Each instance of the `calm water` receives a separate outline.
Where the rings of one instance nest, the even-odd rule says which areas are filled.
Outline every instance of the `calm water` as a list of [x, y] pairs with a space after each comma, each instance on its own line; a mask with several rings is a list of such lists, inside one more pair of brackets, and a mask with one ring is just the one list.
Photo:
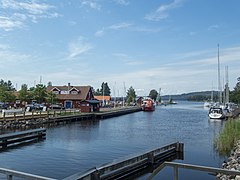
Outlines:
[[[213, 140], [223, 125], [222, 122], [208, 120], [207, 111], [202, 108], [203, 103], [199, 103], [179, 102], [179, 104], [171, 106], [158, 106], [154, 112], [139, 112], [113, 118], [97, 121], [83, 121], [70, 124], [47, 128], [47, 139], [41, 142], [6, 151], [0, 153], [0, 167], [8, 168], [44, 176], [61, 179], [76, 173], [85, 171], [91, 168], [114, 160], [143, 152], [147, 150], [177, 141], [184, 142], [184, 160], [179, 162], [219, 167], [223, 160], [214, 150], [213, 145]], [[215, 179], [214, 176], [189, 170], [179, 170], [179, 179]], [[165, 168], [153, 179], [172, 179], [172, 168]], [[146, 179], [146, 176], [139, 179]]]

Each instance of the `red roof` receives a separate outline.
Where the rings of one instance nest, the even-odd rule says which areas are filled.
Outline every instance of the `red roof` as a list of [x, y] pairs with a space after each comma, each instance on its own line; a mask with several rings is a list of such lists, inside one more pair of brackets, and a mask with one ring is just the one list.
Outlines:
[[105, 102], [106, 101], [110, 101], [110, 96], [96, 96], [94, 94], [94, 98], [100, 101], [104, 99], [102, 98], [104, 97]]

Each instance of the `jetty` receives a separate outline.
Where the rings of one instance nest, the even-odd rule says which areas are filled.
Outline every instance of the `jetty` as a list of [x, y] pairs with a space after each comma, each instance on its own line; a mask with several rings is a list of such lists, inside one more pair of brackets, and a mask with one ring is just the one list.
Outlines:
[[45, 139], [46, 135], [46, 129], [42, 128], [41, 128], [37, 129], [31, 130], [17, 132], [13, 133], [0, 135], [0, 151], [3, 150], [4, 150], [10, 147], [13, 147], [28, 143]]
[[53, 124], [65, 123], [84, 120], [97, 119], [102, 119], [114, 117], [122, 115], [141, 111], [141, 108], [135, 107], [126, 107], [124, 108], [109, 108], [99, 112], [86, 113], [82, 113], [78, 110], [74, 109], [75, 110], [70, 110], [48, 111], [40, 111], [24, 112], [21, 114], [14, 112], [11, 114], [6, 115], [5, 113], [1, 116], [0, 117], [0, 128], [20, 128], [18, 127], [37, 125], [50, 124], [55, 123]]
[[[124, 179], [128, 178], [139, 177], [144, 174], [148, 172], [153, 172], [154, 168], [158, 166], [164, 162], [168, 160], [169, 161], [176, 159], [183, 159], [183, 153], [184, 147], [183, 143], [176, 142], [171, 144], [156, 148], [152, 150], [133, 156], [129, 158], [117, 161], [113, 161], [112, 163], [106, 164], [99, 167], [95, 167], [86, 172], [82, 173], [77, 173], [68, 177], [67, 177], [62, 180], [106, 180]], [[26, 179], [45, 180], [55, 180], [52, 178], [36, 175], [22, 172], [4, 168], [0, 168], [0, 174], [6, 175], [7, 179], [11, 179], [15, 177], [18, 177]]]
[[136, 155], [129, 158], [117, 161], [112, 162], [101, 166], [99, 167], [95, 167], [83, 173], [78, 173], [63, 179], [66, 180], [84, 180], [91, 179], [95, 180], [126, 179], [134, 179], [141, 176], [148, 172], [152, 172], [154, 168], [158, 166], [165, 161], [168, 161], [176, 159], [183, 159], [184, 144], [179, 142], [176, 142], [171, 144], [167, 145]]

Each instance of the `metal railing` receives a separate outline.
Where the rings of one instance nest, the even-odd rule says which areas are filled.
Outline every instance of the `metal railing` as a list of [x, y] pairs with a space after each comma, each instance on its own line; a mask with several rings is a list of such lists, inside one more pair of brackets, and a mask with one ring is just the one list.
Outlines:
[[157, 163], [160, 161], [162, 162], [171, 159], [171, 157], [175, 157], [177, 153], [183, 153], [183, 149], [184, 147], [183, 143], [176, 142], [171, 144], [148, 151], [145, 152], [131, 157], [110, 163], [101, 166], [96, 168], [93, 168], [83, 173], [77, 173], [64, 179], [65, 180], [75, 180], [104, 179], [117, 179], [114, 177], [123, 177], [127, 174], [129, 176], [135, 173], [140, 170], [141, 171], [149, 166]]
[[15, 177], [22, 178], [24, 179], [31, 180], [56, 180], [56, 179], [40, 176], [31, 174], [18, 171], [2, 168], [0, 168], [0, 174], [2, 174], [6, 175], [6, 179], [8, 180], [12, 180], [14, 176]]
[[146, 179], [149, 180], [150, 180], [160, 172], [164, 167], [168, 166], [173, 167], [173, 172], [174, 180], [178, 180], [178, 170], [179, 168], [188, 169], [194, 170], [207, 172], [210, 173], [214, 173], [218, 174], [218, 173], [222, 174], [233, 175], [240, 175], [240, 171], [233, 170], [229, 170], [220, 168], [209, 167], [207, 166], [203, 166], [188, 164], [173, 162], [164, 162], [164, 163], [159, 166], [159, 167], [155, 169], [151, 175]]

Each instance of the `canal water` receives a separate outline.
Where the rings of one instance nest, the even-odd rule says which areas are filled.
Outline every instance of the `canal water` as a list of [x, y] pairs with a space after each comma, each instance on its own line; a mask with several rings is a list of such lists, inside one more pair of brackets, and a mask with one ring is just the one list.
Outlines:
[[[47, 128], [47, 133], [46, 140], [36, 143], [8, 150], [0, 153], [0, 167], [12, 169], [25, 172], [54, 178], [61, 179], [76, 173], [85, 171], [96, 166], [118, 159], [124, 158], [161, 146], [174, 142], [179, 141], [184, 143], [184, 160], [177, 160], [177, 162], [188, 163], [198, 165], [203, 165], [216, 167], [220, 167], [223, 160], [214, 149], [213, 142], [215, 137], [223, 126], [223, 122], [219, 121], [210, 121], [207, 115], [207, 111], [203, 109], [203, 103], [184, 102], [180, 102], [176, 105], [164, 106], [157, 106], [155, 112], [138, 112], [122, 116], [101, 120], [91, 120], [56, 126]], [[179, 179], [215, 179], [215, 176], [200, 172], [179, 169]], [[154, 179], [173, 179], [173, 169], [169, 167], [165, 167]], [[145, 179], [151, 174], [148, 174], [138, 179]]]

